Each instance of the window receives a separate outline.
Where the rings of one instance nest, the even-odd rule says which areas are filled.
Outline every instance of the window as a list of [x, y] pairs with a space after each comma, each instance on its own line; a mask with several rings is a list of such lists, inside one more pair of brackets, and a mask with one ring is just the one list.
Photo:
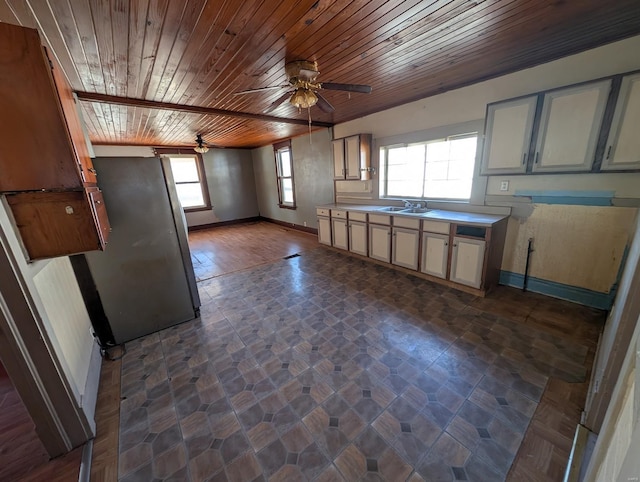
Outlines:
[[178, 197], [184, 211], [194, 211], [210, 209], [211, 207], [202, 158], [200, 154], [192, 153], [186, 154], [184, 150], [161, 149], [157, 147], [156, 153], [164, 157], [169, 159]]
[[274, 146], [276, 165], [277, 183], [280, 207], [286, 208], [295, 209], [295, 195], [293, 171], [293, 164], [290, 140], [282, 143], [276, 144]]
[[477, 133], [472, 133], [444, 138], [425, 142], [381, 147], [380, 156], [383, 172], [381, 179], [381, 196], [385, 197], [449, 199], [466, 200], [470, 198], [476, 154]]

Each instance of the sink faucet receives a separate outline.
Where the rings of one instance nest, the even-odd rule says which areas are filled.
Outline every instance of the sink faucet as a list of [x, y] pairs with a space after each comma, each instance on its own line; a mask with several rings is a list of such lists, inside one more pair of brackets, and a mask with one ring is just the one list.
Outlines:
[[409, 209], [414, 207], [412, 202], [408, 200], [403, 200], [405, 207]]

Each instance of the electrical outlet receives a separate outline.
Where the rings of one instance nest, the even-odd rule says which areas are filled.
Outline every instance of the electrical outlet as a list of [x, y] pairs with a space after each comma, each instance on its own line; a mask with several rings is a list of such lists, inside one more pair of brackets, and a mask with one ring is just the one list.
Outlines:
[[503, 180], [505, 181], [501, 181], [500, 186], [500, 191], [508, 191], [509, 189], [509, 181], [507, 180]]
[[307, 227], [307, 222], [306, 221], [303, 223], [304, 227]]

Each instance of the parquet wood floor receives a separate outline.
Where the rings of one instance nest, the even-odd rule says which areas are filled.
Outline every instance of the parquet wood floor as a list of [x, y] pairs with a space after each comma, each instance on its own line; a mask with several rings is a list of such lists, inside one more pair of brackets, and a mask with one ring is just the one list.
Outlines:
[[6, 372], [0, 366], [0, 481], [18, 480], [37, 467], [47, 462], [49, 458], [35, 431], [35, 426]]
[[189, 233], [189, 242], [193, 266], [197, 281], [201, 281], [225, 274], [257, 266], [319, 246], [316, 236], [267, 222], [257, 222], [244, 224], [219, 227], [203, 230], [199, 230]]

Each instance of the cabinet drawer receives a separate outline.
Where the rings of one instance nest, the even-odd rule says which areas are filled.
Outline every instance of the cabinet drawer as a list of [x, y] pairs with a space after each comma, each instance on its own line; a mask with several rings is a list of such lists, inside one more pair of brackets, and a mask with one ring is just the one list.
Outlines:
[[[98, 232], [96, 224], [96, 217], [84, 191], [67, 191], [54, 193], [42, 192], [7, 195], [7, 200], [10, 206], [23, 243], [28, 253], [30, 259], [36, 259], [60, 256], [94, 250], [103, 249], [103, 238]], [[106, 211], [102, 211], [106, 219]]]
[[327, 208], [317, 208], [316, 211], [318, 216], [329, 216], [330, 214], [330, 210]]
[[446, 223], [442, 222], [427, 220], [423, 220], [422, 230], [425, 231], [436, 233], [445, 234], [449, 234], [450, 228], [450, 223]]
[[331, 212], [331, 217], [334, 218], [339, 218], [346, 219], [347, 217], [347, 212], [343, 210], [338, 210], [332, 209]]
[[390, 216], [388, 215], [378, 214], [374, 214], [370, 213], [369, 216], [369, 222], [377, 224], [390, 225]]
[[366, 222], [367, 220], [367, 214], [363, 212], [359, 212], [349, 211], [348, 216], [351, 221], [355, 221]]
[[420, 226], [420, 220], [416, 218], [407, 217], [399, 216], [393, 216], [393, 225], [397, 227], [401, 227], [410, 229], [414, 229], [418, 230]]

